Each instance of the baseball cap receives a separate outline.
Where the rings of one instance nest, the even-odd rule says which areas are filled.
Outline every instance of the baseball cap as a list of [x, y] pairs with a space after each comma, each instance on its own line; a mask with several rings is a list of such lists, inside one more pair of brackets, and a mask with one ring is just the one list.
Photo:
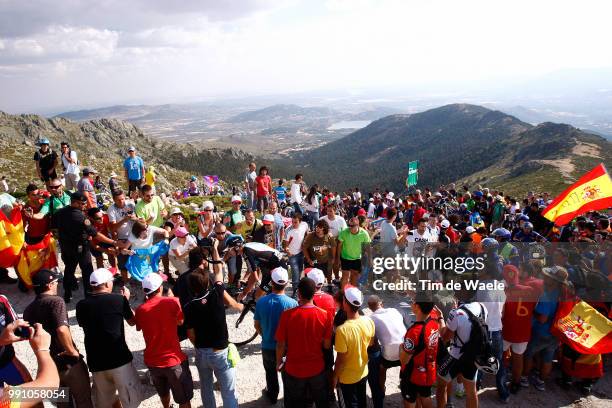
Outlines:
[[62, 276], [60, 273], [47, 269], [42, 269], [32, 277], [32, 285], [36, 287], [42, 287], [53, 282], [62, 280]]
[[271, 278], [273, 282], [279, 285], [284, 285], [288, 283], [288, 273], [286, 269], [282, 267], [276, 267], [278, 268], [274, 268], [271, 272]]
[[116, 174], [113, 170], [113, 173], [112, 171], [109, 177], [112, 178], [116, 178], [118, 177], [117, 172]]
[[344, 292], [344, 295], [347, 301], [351, 304], [355, 306], [361, 306], [363, 303], [363, 295], [361, 291], [357, 288], [355, 287], [347, 287]]
[[94, 169], [90, 167], [84, 167], [82, 171], [83, 175], [92, 174], [97, 174], [97, 171]]
[[366, 216], [367, 214], [366, 210], [362, 208], [360, 208], [357, 213], [357, 216]]
[[233, 196], [232, 195], [231, 201], [232, 203], [239, 202], [241, 203], [242, 201], [241, 197], [237, 195]]
[[128, 152], [133, 151], [135, 151], [136, 150], [134, 146], [130, 146], [128, 149]]
[[445, 229], [450, 227], [450, 223], [449, 220], [445, 219], [441, 222], [441, 228]]
[[374, 201], [374, 198], [368, 198], [370, 199], [367, 201], [372, 202]]
[[146, 275], [142, 282], [143, 291], [148, 294], [156, 291], [163, 283], [163, 279], [160, 274], [154, 272], [150, 272], [150, 273]]
[[214, 209], [214, 205], [212, 201], [208, 200], [207, 200], [202, 203], [202, 210], [206, 210], [208, 209], [212, 210]]
[[113, 274], [107, 269], [103, 268], [99, 268], [94, 271], [90, 276], [90, 285], [96, 287], [104, 284], [113, 280]]
[[71, 194], [71, 200], [75, 201], [86, 202], [87, 202], [87, 199], [84, 194], [81, 193], [77, 191]]
[[265, 214], [262, 221], [263, 221], [263, 224], [273, 224], [275, 221], [275, 219], [273, 215], [269, 214]]
[[467, 226], [465, 230], [465, 231], [467, 234], [471, 234], [475, 232], [476, 232], [475, 228], [471, 226]]
[[181, 226], [174, 231], [174, 235], [177, 237], [184, 237], [188, 235], [189, 233], [187, 229], [185, 227]]
[[317, 287], [321, 287], [325, 282], [325, 278], [324, 274], [322, 270], [317, 268], [307, 268], [310, 270], [306, 271], [305, 269], [305, 273], [308, 278], [314, 281]]

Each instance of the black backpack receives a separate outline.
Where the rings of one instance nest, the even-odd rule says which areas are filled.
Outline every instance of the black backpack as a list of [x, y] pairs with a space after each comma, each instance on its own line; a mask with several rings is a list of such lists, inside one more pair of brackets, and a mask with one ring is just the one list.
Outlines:
[[455, 337], [463, 344], [461, 347], [462, 357], [474, 362], [478, 366], [484, 366], [490, 361], [496, 361], [497, 359], [492, 348], [492, 343], [487, 325], [484, 318], [484, 309], [483, 305], [479, 303], [481, 310], [480, 316], [476, 316], [464, 305], [460, 307], [467, 315], [471, 324], [471, 329], [470, 336], [467, 342], [464, 344], [458, 336]]

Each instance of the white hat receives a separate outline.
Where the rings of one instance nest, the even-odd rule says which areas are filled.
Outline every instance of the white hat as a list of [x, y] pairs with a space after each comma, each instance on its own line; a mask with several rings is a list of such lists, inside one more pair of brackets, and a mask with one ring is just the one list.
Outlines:
[[113, 171], [113, 173], [112, 171], [109, 177], [111, 178], [115, 178], [119, 176]]
[[170, 215], [181, 214], [182, 214], [182, 210], [180, 208], [176, 207], [174, 208], [173, 208], [170, 214]]
[[322, 286], [325, 282], [325, 276], [322, 270], [317, 268], [309, 268], [309, 271], [306, 272], [306, 276], [310, 279], [314, 281], [317, 287], [318, 287]]
[[145, 276], [142, 282], [143, 291], [148, 294], [156, 291], [163, 283], [163, 279], [159, 273], [151, 272]]
[[368, 198], [370, 199], [367, 201], [372, 202], [374, 201], [374, 198]]
[[471, 226], [467, 226], [465, 230], [467, 234], [471, 234], [477, 231], [476, 230], [475, 228]]
[[242, 200], [241, 197], [237, 195], [233, 196], [232, 195], [231, 201], [232, 203], [236, 202], [240, 202], [241, 204]]
[[262, 220], [263, 222], [263, 224], [274, 224], [275, 220], [274, 216], [271, 214], [265, 214]]
[[[214, 205], [212, 201], [208, 200], [207, 200], [203, 202], [202, 205], [201, 209], [204, 210], [208, 209], [212, 210], [214, 209]], [[233, 199], [232, 200], [233, 202]]]
[[363, 295], [361, 291], [357, 288], [355, 287], [350, 287], [346, 289], [345, 290], [344, 295], [347, 301], [351, 304], [355, 306], [361, 306], [363, 303]]
[[271, 278], [273, 282], [279, 285], [284, 285], [288, 283], [288, 272], [285, 268], [281, 267], [277, 267], [271, 271]]
[[442, 228], [448, 228], [450, 227], [450, 223], [449, 220], [445, 219], [440, 223], [442, 224], [440, 224]]
[[91, 286], [97, 287], [113, 280], [113, 275], [108, 269], [104, 268], [99, 268], [94, 271], [90, 276], [89, 281]]

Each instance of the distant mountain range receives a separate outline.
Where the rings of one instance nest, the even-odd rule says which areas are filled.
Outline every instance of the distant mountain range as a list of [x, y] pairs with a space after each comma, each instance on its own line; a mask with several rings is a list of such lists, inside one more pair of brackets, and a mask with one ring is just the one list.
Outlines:
[[599, 163], [612, 164], [612, 145], [604, 138], [580, 130], [568, 125], [545, 123], [534, 126], [502, 112], [467, 104], [454, 104], [410, 115], [394, 115], [383, 118], [343, 138], [301, 155], [293, 161], [300, 164], [305, 175], [323, 185], [336, 185], [339, 189], [359, 186], [364, 188], [385, 187], [399, 191], [403, 190], [409, 161], [420, 160], [419, 185], [435, 187], [455, 181], [471, 184], [478, 183], [505, 188], [509, 191], [547, 190], [557, 194], [568, 183]]
[[[11, 115], [0, 112], [0, 172], [21, 187], [35, 178], [33, 157], [35, 141], [42, 136], [49, 138], [56, 149], [61, 140], [69, 141], [79, 153], [82, 164], [97, 167], [106, 178], [110, 171], [121, 172], [121, 162], [129, 145], [135, 145], [147, 164], [157, 166], [161, 175], [160, 184], [165, 188], [183, 187], [189, 175], [215, 174], [230, 182], [241, 182], [247, 163], [253, 160], [259, 165], [265, 163], [271, 166], [273, 176], [292, 179], [297, 172], [305, 173], [306, 181], [339, 190], [357, 186], [365, 190], [377, 187], [403, 192], [408, 161], [420, 160], [419, 186], [436, 187], [453, 181], [471, 185], [480, 184], [501, 188], [510, 193], [523, 193], [529, 190], [556, 193], [600, 162], [612, 167], [612, 145], [608, 140], [568, 125], [546, 122], [535, 126], [502, 112], [468, 104], [453, 104], [414, 114], [393, 114], [374, 121], [366, 127], [315, 148], [305, 148], [300, 128], [291, 126], [294, 116], [325, 115], [332, 111], [288, 105], [278, 105], [234, 115], [238, 129], [254, 121], [285, 123], [285, 126], [269, 127], [259, 133], [254, 143], [277, 140], [289, 147], [287, 156], [266, 157], [246, 153], [236, 148], [211, 148], [212, 143], [204, 142], [188, 144], [151, 138], [135, 125], [119, 119], [98, 119], [79, 122], [57, 117], [49, 119], [36, 115]], [[124, 115], [140, 114], [149, 108], [123, 107]], [[293, 134], [292, 138], [284, 137], [289, 133]], [[80, 117], [89, 117], [84, 112]]]

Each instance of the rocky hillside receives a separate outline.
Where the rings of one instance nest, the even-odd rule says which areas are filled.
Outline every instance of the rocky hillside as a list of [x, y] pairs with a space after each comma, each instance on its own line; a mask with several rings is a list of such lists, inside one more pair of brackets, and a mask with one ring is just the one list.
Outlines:
[[584, 132], [569, 125], [546, 123], [534, 127], [502, 112], [468, 104], [454, 104], [411, 115], [394, 115], [383, 118], [343, 138], [305, 154], [299, 159], [304, 173], [312, 180], [342, 188], [358, 186], [369, 189], [377, 186], [403, 191], [409, 161], [420, 160], [419, 185], [433, 187], [453, 181], [473, 183], [477, 182], [504, 188], [508, 191], [546, 190], [557, 193], [587, 170], [599, 163], [612, 164], [612, 145], [604, 138]]
[[149, 138], [137, 127], [127, 122], [116, 119], [102, 119], [76, 123], [67, 119], [57, 117], [49, 119], [36, 115], [10, 115], [0, 111], [0, 175], [6, 175], [12, 185], [22, 190], [26, 183], [37, 178], [33, 158], [36, 148], [35, 143], [41, 137], [47, 137], [51, 142], [52, 148], [58, 150], [61, 141], [67, 141], [79, 155], [81, 166], [89, 165], [95, 167], [102, 175], [105, 180], [112, 170], [122, 175], [122, 162], [130, 145], [135, 146], [147, 165], [157, 166], [160, 175], [159, 183], [163, 190], [184, 186], [190, 175], [216, 174], [229, 182], [238, 181], [252, 156], [235, 149], [208, 149], [204, 145], [164, 143]]

